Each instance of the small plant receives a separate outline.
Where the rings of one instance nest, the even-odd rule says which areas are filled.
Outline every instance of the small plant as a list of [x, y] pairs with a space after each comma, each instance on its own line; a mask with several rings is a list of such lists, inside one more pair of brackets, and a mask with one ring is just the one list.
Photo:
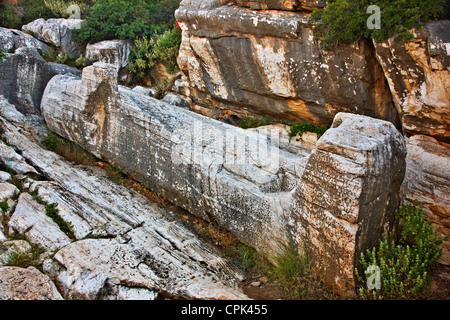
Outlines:
[[62, 64], [66, 64], [68, 60], [68, 56], [64, 53], [63, 54], [62, 52], [58, 54], [56, 58], [56, 63]]
[[244, 117], [246, 118], [239, 119], [236, 123], [237, 126], [244, 129], [255, 128], [272, 124], [274, 121], [267, 117], [263, 118], [249, 117]]
[[1, 61], [6, 58], [6, 56], [0, 49], [0, 61]]
[[10, 208], [6, 198], [1, 202], [0, 203], [0, 210], [3, 212], [1, 213], [6, 213], [8, 212]]
[[46, 215], [52, 219], [67, 236], [71, 239], [75, 239], [75, 237], [72, 223], [70, 222], [65, 221], [59, 214], [59, 209], [57, 208], [58, 204], [56, 203], [53, 203], [45, 205]]
[[[391, 233], [387, 233], [385, 240], [380, 240], [379, 245], [361, 254], [360, 263], [360, 269], [355, 269], [356, 278], [364, 285], [359, 290], [360, 299], [407, 299], [415, 296], [425, 287], [430, 268], [436, 263], [442, 251], [441, 246], [443, 240], [433, 228], [430, 221], [424, 219], [421, 206], [416, 203], [407, 202], [394, 213], [400, 222], [401, 232], [399, 240], [396, 244]], [[380, 286], [371, 288], [365, 285], [370, 278], [376, 275], [366, 271], [373, 265], [379, 270], [378, 279]]]
[[86, 62], [85, 57], [81, 54], [75, 61], [75, 66], [80, 69], [84, 68], [86, 66]]

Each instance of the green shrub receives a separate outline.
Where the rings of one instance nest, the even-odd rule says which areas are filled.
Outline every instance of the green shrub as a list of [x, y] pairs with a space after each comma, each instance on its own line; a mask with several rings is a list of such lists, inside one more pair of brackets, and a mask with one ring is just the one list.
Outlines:
[[152, 68], [158, 60], [164, 62], [168, 72], [172, 74], [178, 70], [177, 59], [180, 43], [181, 45], [181, 34], [178, 29], [173, 29], [165, 32], [161, 35], [157, 35], [150, 38], [145, 37], [135, 40], [133, 49], [132, 49], [129, 60], [130, 61], [129, 66], [130, 70], [142, 77], [144, 76], [146, 71]]
[[0, 61], [1, 61], [6, 58], [6, 56], [0, 49]]
[[118, 39], [126, 39], [135, 40], [140, 38], [153, 36], [155, 33], [160, 34], [169, 29], [174, 23], [174, 11], [179, 7], [179, 0], [98, 0], [90, 9], [85, 22], [82, 27], [74, 32], [74, 37], [79, 40], [92, 43], [98, 42], [103, 40]]
[[[324, 45], [331, 47], [343, 42], [355, 42], [363, 38], [372, 38], [376, 41], [380, 41], [396, 35], [396, 40], [409, 40], [413, 35], [408, 31], [412, 28], [420, 26], [423, 22], [437, 18], [444, 14], [446, 0], [394, 0], [390, 1], [380, 0], [329, 0], [326, 8], [313, 11], [309, 18], [309, 22], [315, 25], [315, 34], [321, 38]], [[372, 30], [367, 27], [367, 21], [371, 14], [366, 12], [369, 5], [377, 5], [381, 11], [381, 28]]]
[[[329, 128], [326, 126], [319, 126], [305, 122], [300, 122], [302, 123], [289, 123], [290, 127], [291, 126], [289, 134], [290, 141], [294, 136], [301, 135], [306, 132], [312, 132], [317, 134], [318, 138], [320, 138]], [[296, 140], [300, 140], [300, 138]]]
[[[407, 299], [415, 296], [425, 287], [429, 270], [437, 261], [442, 251], [441, 247], [442, 241], [437, 232], [433, 228], [430, 221], [424, 219], [422, 211], [422, 207], [417, 204], [406, 203], [396, 211], [396, 216], [399, 220], [401, 230], [400, 239], [396, 244], [391, 233], [387, 235], [385, 240], [380, 240], [379, 245], [361, 254], [360, 263], [360, 268], [355, 270], [356, 279], [363, 284], [359, 289], [359, 294], [362, 299]], [[379, 280], [381, 287], [371, 289], [365, 286], [368, 279], [375, 275], [366, 273], [370, 265], [379, 267]]]

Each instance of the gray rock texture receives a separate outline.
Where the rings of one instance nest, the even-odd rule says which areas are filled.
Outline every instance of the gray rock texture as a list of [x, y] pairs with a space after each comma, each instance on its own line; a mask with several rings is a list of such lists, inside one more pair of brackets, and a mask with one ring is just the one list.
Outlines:
[[241, 239], [262, 251], [277, 253], [281, 243], [292, 242], [300, 247], [305, 231], [310, 233], [318, 263], [326, 281], [341, 291], [349, 290], [353, 285], [354, 262], [359, 253], [374, 243], [384, 230], [391, 228], [392, 210], [399, 203], [399, 189], [404, 176], [406, 151], [404, 139], [391, 123], [367, 117], [341, 113], [336, 116], [333, 127], [318, 141], [316, 147], [280, 148], [278, 130], [273, 134], [262, 131], [240, 129], [137, 93], [125, 87], [117, 85], [117, 69], [112, 65], [97, 63], [84, 69], [82, 78], [69, 75], [56, 76], [49, 83], [44, 93], [41, 108], [48, 127], [60, 135], [73, 141], [100, 158], [110, 161], [124, 172], [134, 177], [177, 205], [208, 221], [214, 221], [231, 231]]
[[32, 36], [26, 33], [22, 32], [18, 30], [9, 29], [0, 27], [0, 51], [7, 53], [19, 48], [26, 47], [31, 47], [36, 48], [44, 52], [48, 52], [48, 46], [44, 43], [38, 40]]
[[10, 101], [18, 105], [21, 112], [28, 114], [39, 114], [41, 98], [48, 81], [56, 74], [63, 74], [67, 73], [80, 74], [79, 70], [67, 66], [54, 63], [48, 63], [41, 57], [36, 48], [29, 48], [23, 47], [16, 50], [15, 54], [8, 54], [6, 58], [0, 61], [0, 95], [2, 95]]

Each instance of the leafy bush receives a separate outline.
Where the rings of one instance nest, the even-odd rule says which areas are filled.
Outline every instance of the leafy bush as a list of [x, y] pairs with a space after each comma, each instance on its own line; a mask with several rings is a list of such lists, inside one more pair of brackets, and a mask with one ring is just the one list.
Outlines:
[[[309, 19], [309, 23], [316, 23], [315, 28], [316, 34], [323, 39], [323, 44], [329, 47], [334, 46], [341, 42], [355, 42], [362, 38], [372, 38], [376, 41], [381, 41], [396, 35], [396, 40], [409, 40], [414, 36], [408, 31], [412, 28], [420, 26], [420, 24], [443, 15], [447, 0], [395, 0], [390, 1], [380, 0], [329, 0], [326, 8], [313, 11]], [[369, 29], [366, 24], [370, 14], [365, 11], [371, 5], [377, 5], [381, 11], [381, 29]]]
[[126, 39], [135, 40], [140, 38], [153, 36], [155, 33], [160, 34], [169, 29], [174, 23], [174, 12], [179, 5], [180, 0], [98, 0], [90, 9], [84, 25], [74, 33], [76, 39], [86, 42], [95, 43], [103, 40], [118, 39]]
[[2, 61], [5, 57], [6, 59], [6, 56], [0, 49], [0, 61]]
[[379, 279], [381, 288], [366, 288], [364, 284], [359, 290], [360, 297], [364, 299], [404, 299], [412, 297], [421, 291], [425, 286], [427, 282], [427, 276], [430, 269], [437, 261], [442, 251], [441, 247], [442, 241], [438, 234], [433, 228], [430, 221], [424, 219], [422, 211], [422, 207], [417, 204], [406, 203], [396, 211], [396, 216], [399, 220], [401, 228], [400, 240], [396, 244], [391, 233], [388, 234], [385, 240], [380, 241], [378, 246], [361, 254], [360, 263], [360, 270], [355, 269], [355, 273], [357, 280], [365, 284], [369, 278], [375, 276], [366, 272], [370, 266], [377, 266], [379, 269]]
[[180, 43], [181, 45], [181, 32], [177, 29], [173, 29], [167, 31], [161, 35], [157, 35], [150, 38], [145, 37], [135, 40], [135, 45], [131, 52], [129, 60], [130, 60], [129, 67], [131, 71], [137, 74], [141, 77], [145, 76], [145, 71], [151, 69], [155, 64], [157, 60], [164, 62], [166, 65], [168, 72], [172, 74], [178, 70], [177, 59]]

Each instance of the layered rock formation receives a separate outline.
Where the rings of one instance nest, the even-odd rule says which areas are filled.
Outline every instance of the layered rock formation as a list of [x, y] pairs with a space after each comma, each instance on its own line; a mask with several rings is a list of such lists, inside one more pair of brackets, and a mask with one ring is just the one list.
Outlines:
[[207, 221], [214, 221], [231, 231], [244, 241], [265, 252], [277, 252], [282, 244], [289, 242], [301, 247], [304, 233], [309, 232], [317, 259], [317, 267], [327, 283], [341, 292], [351, 290], [356, 257], [364, 250], [372, 245], [390, 224], [393, 210], [399, 203], [399, 190], [404, 174], [405, 147], [403, 138], [391, 123], [363, 116], [340, 114], [336, 116], [333, 127], [317, 142], [317, 147], [305, 146], [293, 150], [281, 149], [277, 134], [243, 130], [137, 93], [125, 87], [117, 85], [117, 69], [112, 65], [97, 63], [84, 69], [82, 78], [69, 75], [56, 76], [48, 83], [41, 105], [42, 113], [50, 129], [80, 145], [98, 157], [107, 160], [176, 204]]
[[[9, 181], [0, 183], [0, 200], [8, 202], [9, 210], [3, 212], [0, 227], [0, 299], [36, 299], [40, 300], [81, 299], [108, 299], [121, 300], [146, 299], [248, 299], [238, 287], [243, 275], [233, 265], [223, 258], [212, 245], [206, 243], [177, 220], [173, 213], [156, 205], [137, 192], [110, 180], [105, 172], [97, 167], [76, 166], [40, 146], [35, 132], [28, 130], [29, 120], [25, 117], [17, 117], [18, 111], [0, 97], [4, 105], [0, 113], [1, 150], [0, 155], [1, 170], [8, 167], [14, 171], [10, 174], [0, 171], [0, 178]], [[41, 271], [31, 267], [27, 269], [7, 266], [19, 253], [30, 255], [31, 246], [27, 241], [45, 248], [36, 259]], [[70, 237], [60, 229], [59, 225], [46, 215], [46, 204], [57, 204], [61, 220], [72, 223], [74, 236]], [[28, 240], [7, 240], [13, 234], [25, 236]], [[21, 181], [21, 191], [11, 184]]]
[[272, 10], [282, 5], [283, 10], [273, 11], [252, 10], [234, 5], [221, 5], [216, 1], [183, 1], [175, 15], [183, 31], [183, 38], [178, 61], [188, 83], [185, 92], [192, 100], [193, 108], [206, 113], [210, 107], [219, 113], [215, 117], [229, 117], [230, 113], [240, 116], [244, 114], [268, 115], [278, 119], [313, 122], [330, 125], [335, 115], [340, 111], [362, 114], [387, 120], [399, 125], [398, 113], [392, 102], [391, 95], [382, 70], [378, 64], [371, 44], [363, 41], [356, 45], [341, 47], [329, 52], [324, 51], [307, 23], [307, 13], [287, 11], [292, 7], [298, 7], [300, 1], [258, 1]]
[[45, 88], [48, 82], [54, 75], [67, 73], [80, 74], [79, 70], [64, 65], [53, 63], [47, 63], [40, 55], [36, 47], [21, 47], [16, 50], [14, 54], [7, 54], [6, 58], [0, 61], [0, 94], [7, 98], [12, 102], [18, 105], [21, 112], [28, 114], [39, 114], [41, 99]]

